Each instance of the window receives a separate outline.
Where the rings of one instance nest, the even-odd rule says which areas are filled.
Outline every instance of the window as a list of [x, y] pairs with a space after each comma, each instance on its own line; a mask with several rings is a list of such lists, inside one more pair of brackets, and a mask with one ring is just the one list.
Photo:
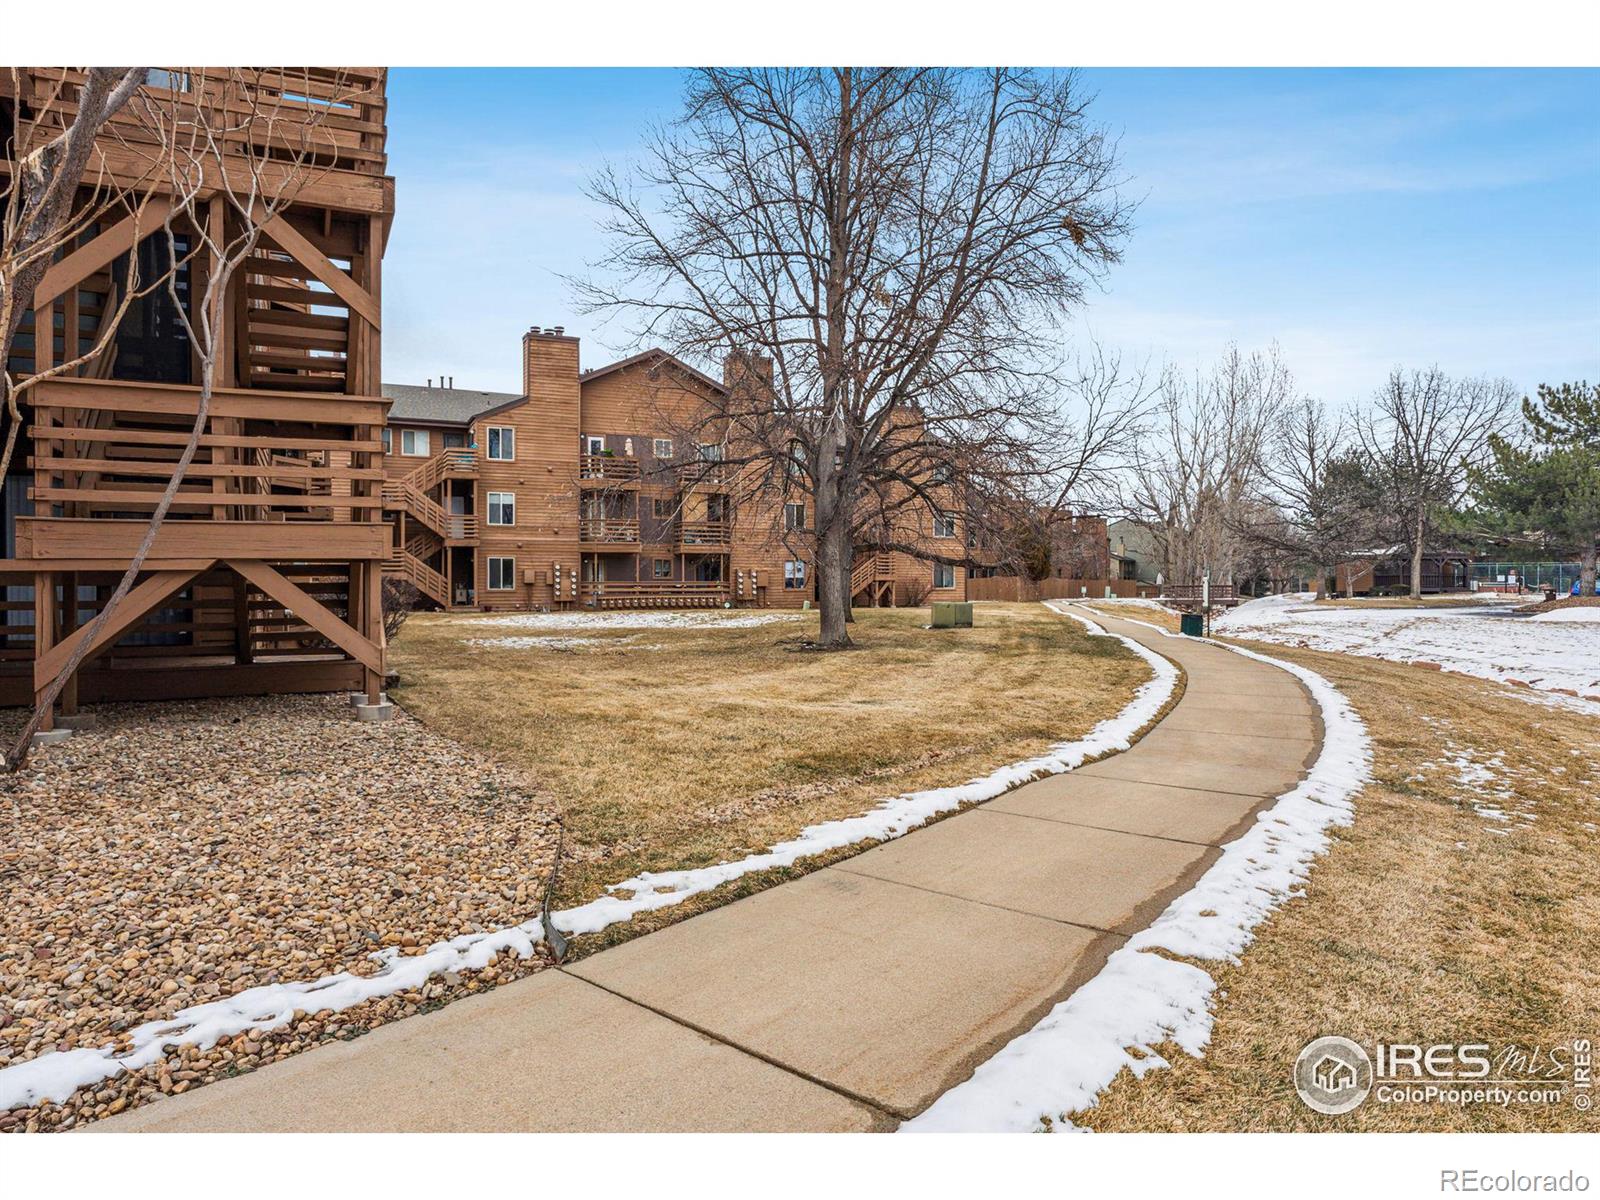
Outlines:
[[153, 88], [160, 88], [182, 93], [190, 91], [190, 78], [188, 73], [164, 68], [148, 68], [145, 81], [146, 86]]
[[386, 426], [382, 429], [381, 436], [381, 440], [384, 453], [389, 454], [393, 452], [392, 447], [392, 430]]
[[935, 466], [931, 474], [930, 482], [934, 485], [947, 485], [951, 483], [953, 476], [951, 467], [947, 464], [942, 463]]
[[669, 520], [673, 517], [676, 507], [675, 501], [669, 498], [654, 498], [652, 502], [652, 510], [654, 518], [661, 520]]
[[796, 560], [786, 560], [784, 566], [784, 586], [786, 590], [803, 590], [806, 586], [806, 562]]
[[407, 456], [426, 456], [430, 453], [429, 432], [425, 430], [407, 429], [401, 431], [401, 454]]
[[513, 427], [490, 426], [486, 432], [487, 447], [486, 456], [491, 461], [515, 461], [515, 431]]
[[801, 503], [784, 503], [784, 529], [791, 530], [805, 530], [805, 504]]
[[492, 526], [511, 526], [515, 524], [515, 493], [505, 492], [488, 492], [488, 524]]
[[465, 433], [458, 431], [446, 431], [443, 435], [443, 447], [446, 449], [465, 447]]
[[670, 579], [672, 575], [672, 563], [670, 559], [662, 559], [658, 558], [653, 560], [653, 578], [660, 580]]
[[674, 452], [673, 440], [669, 438], [654, 438], [653, 443], [653, 456], [658, 459], [672, 459]]
[[510, 590], [515, 588], [515, 559], [511, 557], [498, 557], [492, 556], [487, 559], [488, 567], [488, 579], [487, 586], [489, 590]]
[[940, 538], [954, 538], [956, 534], [956, 519], [955, 514], [946, 512], [935, 515], [933, 526], [933, 536]]
[[787, 460], [786, 469], [789, 478], [794, 479], [805, 478], [806, 472], [804, 447], [798, 439], [791, 439], [787, 447]]
[[604, 453], [604, 437], [599, 435], [583, 435], [582, 440], [583, 451], [584, 455], [596, 456]]
[[937, 589], [951, 588], [955, 587], [955, 569], [953, 565], [947, 564], [935, 564], [933, 570], [933, 587]]
[[699, 457], [702, 461], [711, 462], [723, 462], [723, 446], [718, 443], [703, 443], [698, 446]]

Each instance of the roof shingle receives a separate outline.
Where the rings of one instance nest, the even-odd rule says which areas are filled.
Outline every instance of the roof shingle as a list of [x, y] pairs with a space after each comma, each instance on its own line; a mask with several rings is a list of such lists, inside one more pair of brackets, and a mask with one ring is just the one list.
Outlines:
[[459, 424], [468, 424], [483, 414], [523, 399], [521, 394], [466, 389], [399, 384], [384, 382], [381, 394], [392, 401], [389, 417], [390, 422], [414, 421]]

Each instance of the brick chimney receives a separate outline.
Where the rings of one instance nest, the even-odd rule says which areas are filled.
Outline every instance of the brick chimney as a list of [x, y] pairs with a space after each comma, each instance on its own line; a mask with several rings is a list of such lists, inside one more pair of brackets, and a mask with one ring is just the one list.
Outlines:
[[741, 386], [768, 391], [772, 388], [774, 375], [772, 358], [747, 351], [734, 351], [725, 358], [723, 366], [723, 383], [731, 391], [737, 392]]
[[558, 326], [547, 329], [534, 325], [523, 337], [523, 371], [524, 391], [533, 401], [548, 404], [569, 403], [576, 406], [578, 396], [579, 338], [565, 335], [563, 327]]

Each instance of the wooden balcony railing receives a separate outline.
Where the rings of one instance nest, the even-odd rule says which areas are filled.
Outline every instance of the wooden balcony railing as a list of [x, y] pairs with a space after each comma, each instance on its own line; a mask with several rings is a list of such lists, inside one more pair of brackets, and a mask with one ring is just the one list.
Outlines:
[[446, 478], [463, 477], [474, 477], [478, 474], [476, 453], [470, 449], [451, 448], [431, 457], [405, 478], [417, 489], [424, 492], [430, 491]]
[[714, 490], [729, 486], [734, 479], [735, 471], [734, 465], [719, 461], [696, 459], [679, 464], [676, 469], [679, 488], [695, 488], [703, 490]]
[[731, 599], [730, 586], [723, 582], [694, 582], [686, 581], [630, 582], [590, 581], [582, 584], [584, 602], [593, 607], [606, 608], [639, 607], [717, 607]]
[[[315, 153], [317, 166], [374, 175], [386, 173], [386, 69], [356, 67], [258, 67], [233, 71], [192, 67], [170, 67], [152, 76], [149, 94], [157, 112], [176, 104], [180, 113], [198, 108], [207, 113], [215, 127], [224, 131], [221, 141], [226, 149], [249, 147], [269, 157], [288, 157], [301, 152], [303, 139]], [[80, 68], [37, 67], [22, 70], [18, 98], [45, 116], [41, 135], [48, 136], [76, 116], [78, 92], [87, 76]], [[157, 137], [146, 103], [136, 99], [111, 118], [107, 128], [123, 146], [155, 145]], [[0, 85], [0, 95], [11, 92], [9, 76]]]
[[679, 523], [676, 541], [679, 546], [712, 546], [723, 547], [731, 545], [732, 535], [731, 523], [724, 520], [701, 520], [699, 521], [683, 521]]
[[579, 522], [579, 536], [581, 542], [594, 543], [628, 543], [637, 544], [640, 540], [640, 526], [637, 519], [584, 518]]
[[615, 484], [637, 482], [640, 476], [640, 464], [636, 458], [601, 455], [581, 455], [579, 462], [579, 475], [581, 480]]

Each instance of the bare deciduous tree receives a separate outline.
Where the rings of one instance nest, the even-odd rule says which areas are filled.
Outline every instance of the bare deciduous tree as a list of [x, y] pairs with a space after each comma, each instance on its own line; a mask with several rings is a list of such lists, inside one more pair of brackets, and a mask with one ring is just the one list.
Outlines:
[[1317, 599], [1325, 597], [1328, 577], [1371, 539], [1369, 482], [1359, 454], [1352, 451], [1349, 418], [1314, 398], [1304, 396], [1287, 407], [1272, 433], [1264, 482], [1265, 505], [1247, 518], [1247, 537], [1267, 552], [1283, 556], [1290, 564], [1305, 568], [1314, 577]]
[[1230, 346], [1210, 373], [1196, 373], [1192, 380], [1171, 369], [1162, 378], [1154, 430], [1143, 445], [1133, 477], [1133, 512], [1155, 535], [1168, 582], [1196, 582], [1208, 568], [1215, 580], [1234, 581], [1249, 572], [1249, 550], [1242, 529], [1249, 524], [1249, 506], [1260, 501], [1272, 435], [1294, 393], [1293, 377], [1275, 347], [1244, 356], [1237, 346]]
[[1362, 411], [1355, 425], [1359, 444], [1381, 476], [1390, 495], [1390, 520], [1411, 557], [1410, 595], [1421, 597], [1423, 559], [1437, 512], [1458, 502], [1470, 468], [1484, 458], [1491, 436], [1505, 431], [1514, 416], [1517, 396], [1509, 381], [1484, 378], [1453, 379], [1436, 367], [1407, 373], [1397, 367], [1376, 394], [1371, 409]]
[[1116, 145], [1088, 120], [1088, 103], [1072, 75], [1005, 70], [845, 69], [708, 70], [695, 73], [677, 127], [655, 133], [633, 180], [607, 171], [594, 180], [593, 194], [609, 210], [612, 251], [598, 266], [605, 279], [577, 281], [589, 311], [622, 311], [637, 317], [637, 333], [694, 363], [747, 362], [706, 417], [730, 464], [774, 491], [802, 493], [813, 509], [824, 648], [846, 647], [853, 556], [876, 530], [891, 538], [893, 508], [946, 504], [951, 480], [970, 490], [1000, 492], [1050, 475], [1049, 452], [1063, 444], [1055, 371], [1056, 323], [1118, 257], [1130, 210], [1118, 194]]

